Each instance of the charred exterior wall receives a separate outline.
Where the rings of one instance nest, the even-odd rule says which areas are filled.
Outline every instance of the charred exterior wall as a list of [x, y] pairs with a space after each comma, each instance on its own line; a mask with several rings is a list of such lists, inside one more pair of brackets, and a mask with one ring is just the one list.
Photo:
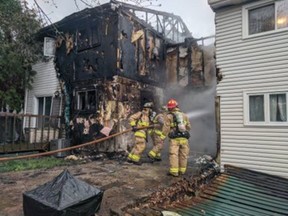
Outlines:
[[209, 86], [213, 85], [213, 80], [215, 80], [215, 66], [213, 54], [214, 54], [213, 47], [205, 47], [198, 45], [197, 40], [191, 38], [187, 38], [185, 43], [173, 44], [168, 45], [167, 49], [166, 64], [166, 74], [168, 83], [177, 84], [183, 87], [189, 87], [191, 88], [196, 87], [200, 87]]
[[166, 80], [165, 71], [164, 41], [163, 37], [160, 37], [152, 28], [150, 29], [140, 24], [139, 22], [135, 21], [135, 18], [119, 12], [118, 36], [119, 44], [119, 48], [117, 51], [117, 57], [118, 75], [124, 76], [128, 78], [146, 83], [150, 83], [162, 86], [164, 85]]
[[[74, 97], [76, 101], [74, 109], [75, 110], [71, 126], [74, 144], [78, 144], [93, 140], [105, 136], [100, 132], [105, 126], [112, 129], [112, 133], [126, 130], [130, 127], [127, 121], [129, 115], [141, 110], [144, 103], [148, 101], [152, 101], [156, 104], [161, 104], [163, 97], [162, 89], [160, 88], [145, 84], [129, 79], [118, 76], [115, 76], [113, 81], [104, 81], [100, 80], [92, 87], [87, 87], [85, 92], [83, 88], [79, 87], [81, 89], [80, 93], [86, 92], [86, 99], [90, 93], [94, 93], [97, 97], [90, 100], [92, 104], [86, 104], [85, 106], [79, 107], [79, 105], [83, 105], [79, 96]], [[114, 151], [124, 151], [128, 150], [133, 139], [133, 133], [128, 133], [108, 142], [103, 143], [92, 148], [92, 150], [109, 152]], [[86, 112], [81, 112], [81, 108], [85, 110], [89, 107], [95, 107], [94, 113], [87, 116]], [[76, 95], [79, 93], [76, 87]]]
[[[80, 144], [104, 136], [100, 131], [105, 127], [112, 129], [112, 133], [124, 130], [129, 126], [126, 119], [130, 114], [140, 110], [142, 105], [148, 101], [152, 101], [156, 104], [162, 104], [162, 90], [159, 86], [164, 86], [165, 78], [163, 47], [164, 40], [155, 34], [152, 30], [150, 31], [131, 17], [122, 14], [120, 10], [111, 8], [109, 4], [100, 8], [89, 9], [73, 14], [59, 22], [57, 28], [63, 33], [56, 36], [56, 48], [55, 65], [58, 77], [63, 83], [66, 99], [66, 115], [69, 115], [70, 123], [70, 129], [68, 135], [72, 137], [73, 144]], [[128, 134], [92, 148], [97, 151], [112, 151], [127, 150], [132, 139], [131, 134]]]
[[75, 87], [79, 81], [90, 80], [92, 79], [103, 78], [111, 79], [116, 73], [116, 61], [117, 39], [117, 27], [118, 17], [113, 10], [103, 7], [101, 11], [97, 10], [87, 9], [85, 14], [85, 10], [81, 13], [75, 15], [69, 19], [69, 17], [61, 21], [58, 28], [60, 28], [62, 33], [56, 37], [56, 56], [55, 60], [59, 78], [67, 82], [69, 82]]

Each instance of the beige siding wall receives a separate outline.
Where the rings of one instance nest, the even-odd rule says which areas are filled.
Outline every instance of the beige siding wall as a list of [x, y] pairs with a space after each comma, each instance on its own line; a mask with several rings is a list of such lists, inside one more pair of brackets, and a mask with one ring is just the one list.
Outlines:
[[221, 99], [221, 165], [230, 164], [288, 178], [288, 126], [250, 126], [244, 125], [244, 115], [243, 92], [248, 91], [287, 91], [288, 87], [288, 31], [281, 32], [247, 39], [242, 39], [242, 6], [236, 8], [216, 13], [216, 42], [217, 64], [224, 76], [223, 80], [218, 85], [217, 92]]

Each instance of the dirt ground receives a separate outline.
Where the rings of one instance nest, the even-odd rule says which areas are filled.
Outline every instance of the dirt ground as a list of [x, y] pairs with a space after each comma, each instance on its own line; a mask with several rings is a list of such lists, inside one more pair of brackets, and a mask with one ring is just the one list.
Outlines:
[[[161, 162], [148, 163], [144, 163], [140, 166], [127, 163], [120, 160], [102, 159], [101, 160], [93, 161], [87, 163], [74, 165], [73, 166], [57, 167], [50, 169], [45, 169], [28, 171], [1, 173], [0, 176], [0, 216], [24, 216], [22, 204], [23, 200], [22, 196], [25, 191], [31, 190], [51, 180], [62, 172], [66, 167], [71, 174], [80, 179], [103, 190], [104, 193], [100, 209], [97, 213], [96, 216], [117, 215], [124, 215], [121, 209], [141, 198], [146, 197], [152, 193], [160, 189], [168, 186], [177, 181], [179, 181], [180, 177], [175, 177], [167, 176], [168, 166], [168, 159]], [[192, 169], [188, 170], [188, 175], [192, 174]]]

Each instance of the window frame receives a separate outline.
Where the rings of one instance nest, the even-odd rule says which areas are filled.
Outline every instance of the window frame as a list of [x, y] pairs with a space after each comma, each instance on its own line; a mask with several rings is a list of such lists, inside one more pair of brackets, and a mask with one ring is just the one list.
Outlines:
[[[53, 96], [49, 96], [49, 95], [47, 96], [36, 96], [37, 106], [37, 115], [42, 116], [48, 116], [48, 115], [45, 115], [46, 107], [46, 98], [51, 98], [51, 102], [49, 116], [50, 116], [51, 116], [52, 112], [53, 104]], [[42, 121], [40, 126], [40, 116], [39, 119], [36, 120], [36, 127], [39, 128], [43, 127], [43, 128], [47, 127], [45, 120], [44, 121], [43, 123]], [[41, 115], [39, 112], [40, 98], [43, 98], [43, 109]]]
[[[288, 31], [288, 27], [277, 29], [277, 5], [279, 2], [280, 1], [270, 0], [264, 0], [262, 1], [253, 3], [242, 6], [242, 35], [243, 39], [251, 38], [268, 35], [286, 31]], [[249, 10], [255, 9], [268, 5], [272, 4], [273, 2], [275, 6], [274, 8], [275, 12], [275, 25], [274, 30], [267, 31], [253, 34], [249, 35]]]
[[[97, 101], [96, 103], [97, 95], [98, 93], [96, 89], [90, 89], [88, 90], [82, 90], [76, 91], [76, 105], [75, 109], [79, 111], [93, 111], [97, 110]], [[88, 102], [88, 96], [89, 92], [94, 92], [95, 94], [95, 108], [92, 109], [90, 106], [90, 104]], [[80, 109], [80, 93], [85, 93], [85, 107], [84, 109]]]
[[[288, 117], [286, 121], [287, 122], [279, 122], [271, 121], [270, 118], [270, 95], [279, 94], [286, 94], [286, 115], [288, 115], [288, 88], [287, 90], [271, 91], [243, 91], [243, 112], [244, 122], [244, 126], [288, 126]], [[250, 120], [249, 107], [250, 109], [249, 102], [249, 96], [253, 96], [254, 95], [264, 95], [264, 121], [262, 122], [258, 121], [252, 122]]]

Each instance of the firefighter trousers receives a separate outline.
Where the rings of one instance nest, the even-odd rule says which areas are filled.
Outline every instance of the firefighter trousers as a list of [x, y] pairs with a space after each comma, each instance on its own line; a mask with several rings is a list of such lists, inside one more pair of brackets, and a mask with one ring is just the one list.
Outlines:
[[169, 146], [169, 154], [170, 168], [169, 173], [172, 175], [177, 176], [180, 174], [184, 174], [186, 171], [187, 167], [187, 163], [189, 152], [190, 151], [188, 139], [184, 138], [176, 138], [174, 139], [170, 139]]
[[139, 161], [141, 157], [141, 153], [142, 154], [146, 147], [146, 142], [145, 138], [135, 136], [135, 143], [129, 155], [128, 154], [128, 159], [129, 159], [135, 162], [139, 162]]
[[161, 152], [163, 148], [164, 144], [164, 140], [160, 138], [160, 136], [156, 134], [153, 134], [152, 136], [153, 146], [152, 150], [148, 153], [150, 157], [156, 159], [160, 160], [161, 158]]

